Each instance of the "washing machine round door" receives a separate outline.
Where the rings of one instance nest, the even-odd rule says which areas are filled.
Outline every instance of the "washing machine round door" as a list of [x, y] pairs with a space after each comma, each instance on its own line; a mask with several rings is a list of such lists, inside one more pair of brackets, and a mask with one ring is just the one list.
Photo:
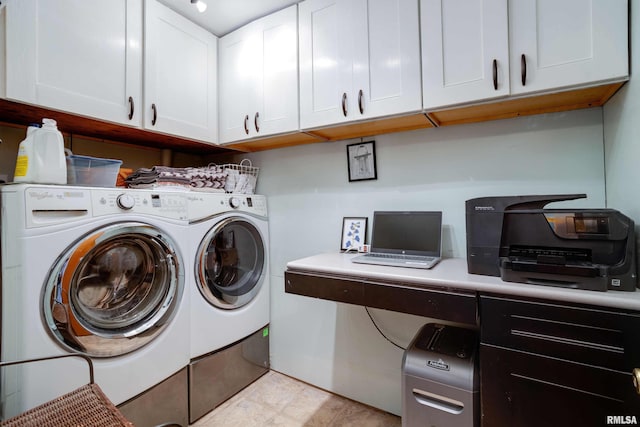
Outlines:
[[180, 254], [171, 238], [156, 227], [138, 222], [123, 222], [112, 224], [89, 233], [79, 239], [60, 256], [51, 270], [43, 291], [43, 312], [46, 323], [53, 336], [65, 347], [96, 357], [108, 357], [121, 355], [142, 347], [160, 334], [176, 313], [184, 288], [184, 273]]
[[204, 298], [213, 306], [225, 309], [234, 309], [249, 303], [258, 293], [263, 281], [263, 273], [265, 266], [266, 252], [265, 245], [260, 232], [252, 223], [240, 217], [230, 217], [216, 224], [201, 241], [196, 255], [195, 270], [197, 285]]

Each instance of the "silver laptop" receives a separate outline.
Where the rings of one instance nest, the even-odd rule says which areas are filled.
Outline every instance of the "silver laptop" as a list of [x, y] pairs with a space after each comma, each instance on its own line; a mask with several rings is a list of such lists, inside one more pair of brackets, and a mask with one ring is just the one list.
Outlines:
[[352, 262], [358, 263], [428, 269], [437, 264], [441, 258], [442, 212], [436, 211], [375, 211], [373, 218], [372, 241], [369, 253], [352, 258]]

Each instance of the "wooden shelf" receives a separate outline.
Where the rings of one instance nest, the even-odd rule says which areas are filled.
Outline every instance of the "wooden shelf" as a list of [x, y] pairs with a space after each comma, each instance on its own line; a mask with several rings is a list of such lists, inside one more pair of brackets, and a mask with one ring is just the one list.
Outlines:
[[479, 122], [539, 114], [581, 109], [602, 106], [608, 101], [625, 82], [617, 82], [617, 83], [553, 93], [492, 102], [437, 111], [429, 112], [427, 116], [438, 126], [445, 126]]
[[163, 134], [38, 107], [0, 99], [0, 121], [26, 127], [29, 123], [38, 122], [44, 117], [55, 119], [61, 132], [157, 148], [166, 148], [190, 153], [205, 154], [232, 154], [236, 152], [252, 152], [320, 142], [327, 142], [366, 137], [389, 133], [436, 127], [480, 122], [524, 116], [596, 107], [604, 105], [625, 82], [617, 82], [604, 85], [547, 94], [529, 96], [513, 99], [509, 98], [480, 104], [469, 105], [424, 113], [417, 113], [294, 132], [219, 146], [214, 144]]
[[27, 127], [31, 123], [40, 123], [43, 117], [55, 119], [61, 132], [114, 141], [156, 148], [165, 148], [184, 152], [200, 154], [214, 154], [233, 153], [232, 149], [219, 146], [212, 144], [149, 131], [141, 129], [98, 120], [90, 118], [6, 100], [0, 98], [0, 122]]
[[381, 134], [405, 131], [426, 128], [434, 126], [424, 113], [417, 113], [411, 115], [391, 117], [347, 124], [334, 125], [329, 127], [309, 130], [232, 144], [225, 146], [241, 151], [258, 151], [319, 142], [327, 142], [373, 136]]
[[409, 115], [392, 117], [306, 130], [290, 134], [237, 143], [225, 146], [236, 150], [250, 152], [318, 142], [325, 142], [367, 137], [389, 133], [436, 127], [488, 121], [540, 114], [582, 109], [603, 106], [625, 82], [617, 82], [609, 84], [546, 94], [528, 96], [514, 99], [510, 98], [473, 105], [468, 105], [426, 113], [414, 113]]
[[381, 134], [406, 131], [434, 127], [433, 123], [429, 119], [424, 113], [415, 113], [410, 115], [392, 117], [347, 124], [342, 124], [320, 129], [307, 130], [308, 133], [328, 141], [333, 141], [373, 136]]
[[303, 132], [293, 132], [295, 133], [290, 133], [245, 141], [224, 145], [224, 147], [240, 151], [247, 152], [259, 151], [286, 147], [321, 142], [326, 141], [326, 140], [317, 136]]

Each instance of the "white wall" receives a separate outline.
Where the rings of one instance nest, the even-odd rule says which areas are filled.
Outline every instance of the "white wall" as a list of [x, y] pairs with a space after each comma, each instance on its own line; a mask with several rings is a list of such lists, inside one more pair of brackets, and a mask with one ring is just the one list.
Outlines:
[[605, 169], [606, 174], [607, 206], [619, 210], [629, 216], [635, 221], [637, 231], [640, 224], [640, 199], [638, 189], [640, 182], [640, 78], [637, 74], [640, 70], [640, 11], [638, 3], [632, 2], [631, 6], [630, 39], [631, 61], [631, 80], [604, 106]]
[[[469, 198], [496, 195], [588, 193], [588, 200], [571, 202], [570, 206], [605, 207], [602, 108], [379, 136], [375, 138], [378, 180], [348, 183], [345, 145], [356, 141], [315, 144], [248, 154], [255, 165], [261, 167], [257, 190], [268, 196], [270, 220], [270, 260], [272, 295], [271, 348], [273, 369], [357, 400], [397, 414], [401, 414], [401, 367], [402, 351], [383, 339], [374, 328], [362, 307], [285, 294], [283, 275], [288, 261], [315, 254], [339, 249], [341, 224], [343, 216], [372, 216], [373, 210], [442, 210], [445, 233], [443, 245], [446, 256], [466, 257], [464, 202]], [[429, 319], [374, 309], [372, 313], [382, 330], [398, 343], [405, 347], [416, 332]]]

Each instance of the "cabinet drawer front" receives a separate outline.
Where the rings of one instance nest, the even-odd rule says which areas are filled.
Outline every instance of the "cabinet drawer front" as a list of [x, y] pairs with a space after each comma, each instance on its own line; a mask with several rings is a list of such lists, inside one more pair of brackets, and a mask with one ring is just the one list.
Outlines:
[[562, 303], [540, 302], [482, 296], [480, 306], [482, 327], [481, 342], [587, 364], [629, 372], [634, 368], [640, 367], [640, 346], [632, 340], [634, 330], [640, 329], [640, 315], [615, 311], [602, 308], [577, 306]]
[[420, 288], [410, 288], [400, 285], [396, 285], [367, 281], [365, 285], [365, 306], [373, 307], [430, 317], [436, 319], [477, 326], [477, 300], [475, 292], [465, 292], [458, 290], [440, 290]]
[[364, 291], [362, 281], [354, 280], [347, 280], [338, 278], [300, 273], [285, 272], [285, 292], [340, 302], [355, 304], [361, 304], [364, 299]]
[[355, 277], [349, 278], [301, 272], [285, 271], [285, 292], [335, 301], [417, 315], [443, 320], [472, 325], [477, 325], [477, 300], [475, 292], [441, 288], [427, 288], [409, 284], [399, 283], [378, 282]]
[[635, 394], [631, 375], [595, 367], [482, 344], [480, 350], [481, 374], [484, 378], [481, 385], [482, 426], [504, 426], [508, 425], [529, 426], [596, 426], [607, 425], [607, 416], [640, 416], [640, 397]]

